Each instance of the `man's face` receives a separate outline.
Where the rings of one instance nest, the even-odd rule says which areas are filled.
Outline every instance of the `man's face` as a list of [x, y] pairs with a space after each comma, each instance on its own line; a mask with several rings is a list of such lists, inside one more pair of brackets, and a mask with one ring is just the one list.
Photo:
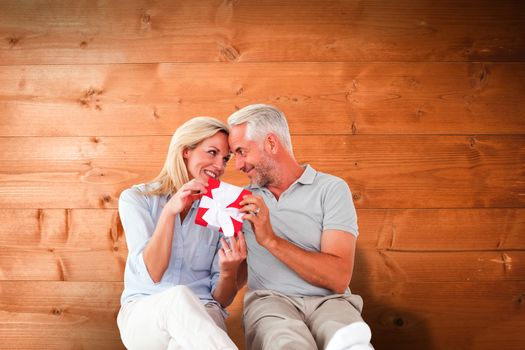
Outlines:
[[260, 186], [265, 186], [274, 182], [273, 171], [275, 167], [275, 163], [260, 144], [255, 141], [249, 140], [245, 137], [247, 125], [245, 124], [240, 124], [232, 127], [229, 137], [229, 143], [231, 149], [235, 155], [235, 165], [236, 169], [242, 171], [247, 174], [251, 181], [251, 183]]

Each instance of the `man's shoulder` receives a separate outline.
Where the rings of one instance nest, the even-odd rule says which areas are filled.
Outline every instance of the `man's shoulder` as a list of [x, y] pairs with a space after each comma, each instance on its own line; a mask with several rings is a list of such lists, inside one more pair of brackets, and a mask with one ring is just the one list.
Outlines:
[[340, 177], [339, 177], [335, 175], [318, 171], [314, 182], [316, 184], [324, 187], [324, 186], [328, 187], [335, 186], [347, 185], [346, 181]]

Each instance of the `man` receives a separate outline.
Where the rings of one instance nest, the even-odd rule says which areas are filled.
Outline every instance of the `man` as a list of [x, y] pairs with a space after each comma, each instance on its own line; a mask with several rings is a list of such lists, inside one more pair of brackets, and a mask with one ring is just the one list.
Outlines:
[[370, 349], [370, 329], [361, 319], [362, 299], [357, 295], [351, 294], [348, 286], [352, 276], [356, 239], [358, 232], [356, 215], [350, 191], [346, 183], [338, 177], [318, 172], [308, 165], [301, 167], [294, 158], [287, 121], [283, 113], [273, 106], [258, 104], [248, 106], [232, 114], [228, 119], [231, 129], [229, 140], [230, 146], [236, 157], [236, 168], [246, 173], [252, 182], [249, 188], [253, 194], [244, 198], [241, 202], [245, 222], [243, 228], [248, 248], [248, 290], [245, 296], [244, 321], [247, 348], [252, 350], [263, 349], [310, 349], [351, 350]]

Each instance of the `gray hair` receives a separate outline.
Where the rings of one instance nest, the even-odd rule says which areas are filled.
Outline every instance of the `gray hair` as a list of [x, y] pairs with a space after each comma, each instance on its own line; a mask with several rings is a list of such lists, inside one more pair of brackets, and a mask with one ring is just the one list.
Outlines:
[[293, 152], [288, 124], [284, 113], [274, 106], [265, 104], [251, 104], [231, 114], [228, 119], [228, 124], [231, 126], [247, 123], [246, 136], [249, 140], [258, 141], [262, 140], [268, 133], [274, 133], [278, 138], [290, 155], [293, 155]]

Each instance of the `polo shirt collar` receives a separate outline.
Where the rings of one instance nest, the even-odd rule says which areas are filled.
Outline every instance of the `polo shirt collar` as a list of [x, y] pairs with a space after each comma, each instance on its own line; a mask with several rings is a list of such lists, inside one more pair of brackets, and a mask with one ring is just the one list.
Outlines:
[[313, 183], [317, 173], [318, 172], [309, 165], [309, 164], [304, 165], [305, 169], [304, 171], [297, 181], [297, 182], [302, 184], [305, 185], [309, 185]]

